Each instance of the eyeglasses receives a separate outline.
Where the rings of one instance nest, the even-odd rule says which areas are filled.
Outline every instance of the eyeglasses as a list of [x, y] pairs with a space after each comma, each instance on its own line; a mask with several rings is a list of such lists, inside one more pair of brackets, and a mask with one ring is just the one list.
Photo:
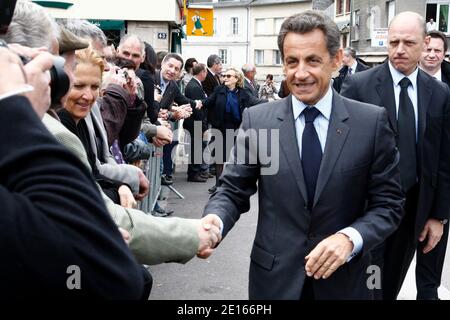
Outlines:
[[227, 78], [236, 77], [235, 75], [228, 74], [224, 74], [223, 77]]

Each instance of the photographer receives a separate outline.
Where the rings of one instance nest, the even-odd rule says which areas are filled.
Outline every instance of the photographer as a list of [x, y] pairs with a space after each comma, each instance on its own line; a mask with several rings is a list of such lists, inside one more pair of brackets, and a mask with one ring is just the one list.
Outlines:
[[274, 84], [273, 79], [273, 75], [271, 74], [267, 74], [266, 79], [266, 80], [263, 86], [261, 86], [259, 93], [259, 97], [262, 99], [267, 99], [268, 101], [272, 101], [277, 99], [276, 95], [278, 92]]

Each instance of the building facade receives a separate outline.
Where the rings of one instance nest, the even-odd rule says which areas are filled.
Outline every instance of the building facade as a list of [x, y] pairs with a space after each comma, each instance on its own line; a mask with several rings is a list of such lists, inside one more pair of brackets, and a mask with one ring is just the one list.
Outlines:
[[108, 0], [97, 0], [93, 1], [85, 0], [71, 0], [69, 1], [32, 1], [45, 7], [54, 18], [72, 18], [87, 19], [99, 25], [105, 32], [110, 39], [117, 44], [120, 37], [128, 33], [136, 34], [149, 43], [154, 47], [155, 51], [173, 51], [180, 52], [182, 31], [181, 31], [183, 0], [164, 0], [163, 6], [159, 0], [127, 0], [126, 3], [119, 4]]

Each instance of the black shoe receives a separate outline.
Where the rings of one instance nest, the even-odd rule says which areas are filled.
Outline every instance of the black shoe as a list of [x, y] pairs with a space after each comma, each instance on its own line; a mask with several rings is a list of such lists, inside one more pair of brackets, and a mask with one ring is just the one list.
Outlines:
[[209, 187], [208, 191], [211, 195], [213, 193], [216, 192], [217, 188], [218, 187], [214, 186], [210, 188]]
[[162, 175], [161, 178], [161, 185], [165, 185], [168, 186], [173, 184], [173, 182], [168, 176]]
[[187, 181], [190, 182], [203, 182], [203, 183], [207, 181], [207, 179], [202, 177], [200, 174], [199, 175], [191, 176], [187, 178]]
[[167, 213], [163, 212], [159, 212], [155, 210], [156, 211], [152, 211], [151, 214], [152, 216], [159, 217], [167, 217], [168, 215]]
[[160, 207], [156, 207], [158, 208], [155, 208], [153, 212], [152, 213], [152, 214], [155, 213], [159, 215], [160, 216], [167, 216], [171, 215], [174, 211], [175, 210], [166, 210]]
[[200, 177], [205, 178], [203, 179], [208, 179], [213, 177], [215, 176], [207, 172], [202, 172], [201, 174], [200, 172]]

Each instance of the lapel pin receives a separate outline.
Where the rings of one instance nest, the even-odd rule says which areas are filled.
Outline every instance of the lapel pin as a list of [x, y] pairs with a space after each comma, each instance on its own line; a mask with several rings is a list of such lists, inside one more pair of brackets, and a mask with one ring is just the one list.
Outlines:
[[336, 131], [338, 134], [342, 134], [342, 130], [340, 129], [336, 129]]

